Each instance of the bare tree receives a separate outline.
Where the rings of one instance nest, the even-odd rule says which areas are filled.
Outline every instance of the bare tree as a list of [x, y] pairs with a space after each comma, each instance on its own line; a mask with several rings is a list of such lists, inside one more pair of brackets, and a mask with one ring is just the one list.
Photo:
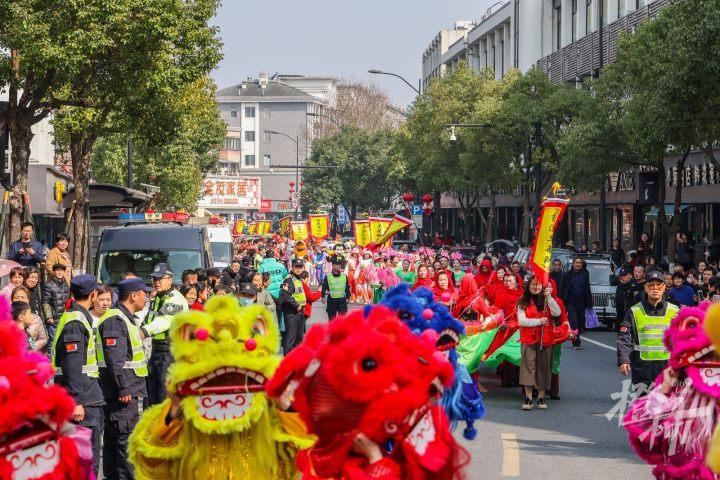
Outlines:
[[315, 126], [316, 136], [321, 137], [336, 133], [341, 126], [355, 126], [363, 130], [374, 131], [385, 129], [397, 129], [405, 120], [405, 111], [391, 104], [387, 93], [372, 83], [340, 81], [337, 86], [337, 91], [334, 103], [323, 112], [335, 122], [323, 117], [317, 117]]

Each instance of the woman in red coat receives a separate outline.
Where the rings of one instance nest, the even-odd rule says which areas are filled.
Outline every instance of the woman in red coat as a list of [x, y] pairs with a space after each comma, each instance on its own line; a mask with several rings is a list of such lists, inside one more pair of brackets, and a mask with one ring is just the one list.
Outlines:
[[461, 280], [456, 304], [452, 311], [453, 316], [456, 318], [460, 318], [464, 310], [468, 308], [477, 295], [478, 289], [475, 279], [471, 273], [466, 273]]
[[522, 407], [523, 411], [533, 409], [532, 392], [533, 388], [537, 388], [538, 392], [537, 405], [539, 409], [548, 409], [544, 398], [545, 392], [551, 388], [553, 352], [553, 321], [552, 317], [561, 315], [561, 310], [549, 291], [545, 289], [535, 276], [526, 283], [523, 293], [517, 304], [517, 314], [522, 352], [522, 362], [520, 368], [520, 382], [524, 387], [525, 398]]
[[446, 270], [441, 270], [437, 272], [435, 279], [435, 284], [433, 291], [435, 301], [446, 306], [452, 310], [453, 307], [457, 300], [457, 296], [451, 279], [451, 274]]
[[411, 288], [412, 292], [418, 288], [423, 287], [428, 288], [432, 290], [435, 286], [435, 282], [433, 280], [429, 275], [428, 267], [424, 265], [420, 265], [417, 270], [417, 277], [415, 283]]

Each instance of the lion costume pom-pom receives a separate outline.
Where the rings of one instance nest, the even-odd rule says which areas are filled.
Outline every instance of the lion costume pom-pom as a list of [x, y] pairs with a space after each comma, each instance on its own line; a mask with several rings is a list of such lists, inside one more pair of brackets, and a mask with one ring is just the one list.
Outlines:
[[75, 439], [79, 440], [87, 431], [69, 423], [75, 405], [72, 399], [61, 387], [48, 385], [47, 381], [52, 375], [52, 369], [46, 358], [26, 350], [27, 342], [24, 334], [11, 319], [7, 303], [4, 299], [0, 299], [0, 406], [0, 479], [36, 479], [40, 480], [61, 479], [92, 479], [91, 463], [93, 458], [80, 457]]
[[310, 432], [318, 437], [313, 448], [299, 453], [297, 464], [306, 479], [396, 479], [417, 480], [458, 478], [469, 456], [453, 439], [447, 417], [439, 402], [445, 389], [453, 385], [453, 367], [441, 352], [437, 352], [433, 339], [415, 335], [386, 307], [378, 306], [355, 311], [344, 317], [337, 317], [329, 324], [314, 325], [309, 331], [304, 342], [286, 357], [267, 386], [267, 393], [284, 407], [291, 406], [300, 414]]

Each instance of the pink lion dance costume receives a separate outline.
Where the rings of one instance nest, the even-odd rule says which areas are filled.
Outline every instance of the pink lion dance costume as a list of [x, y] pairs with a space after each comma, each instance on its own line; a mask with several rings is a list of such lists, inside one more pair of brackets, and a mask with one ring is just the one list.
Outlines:
[[89, 430], [72, 425], [69, 421], [75, 405], [71, 397], [60, 387], [46, 384], [54, 374], [47, 357], [26, 350], [27, 341], [23, 333], [12, 320], [5, 299], [0, 300], [0, 480], [80, 480], [92, 478], [92, 457]]
[[684, 307], [664, 333], [664, 342], [670, 354], [669, 365], [676, 373], [676, 381], [669, 393], [664, 393], [662, 389], [662, 375], [657, 379], [651, 392], [633, 403], [624, 420], [631, 444], [641, 458], [653, 467], [653, 473], [657, 479], [670, 480], [714, 480], [719, 478], [704, 463], [710, 440], [720, 417], [718, 402], [720, 398], [720, 363], [713, 344], [703, 328], [707, 309], [710, 304], [706, 302], [697, 307]]

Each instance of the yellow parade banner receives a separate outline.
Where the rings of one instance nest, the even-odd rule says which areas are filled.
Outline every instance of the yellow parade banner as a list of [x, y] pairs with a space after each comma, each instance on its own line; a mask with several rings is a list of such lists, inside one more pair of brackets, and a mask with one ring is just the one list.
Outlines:
[[369, 224], [371, 235], [371, 241], [376, 242], [383, 236], [392, 222], [392, 219], [388, 218], [376, 217], [369, 217]]
[[253, 235], [257, 234], [258, 222], [250, 222], [248, 225], [248, 233], [249, 235]]
[[322, 240], [328, 238], [329, 234], [329, 214], [325, 213], [320, 214], [308, 214], [308, 221], [310, 228], [310, 237], [315, 241]]
[[353, 221], [353, 227], [355, 242], [359, 247], [364, 247], [372, 241], [371, 236], [370, 228], [368, 220], [361, 220], [357, 221]]
[[308, 221], [292, 221], [291, 224], [292, 239], [296, 241], [301, 240], [307, 242], [309, 236]]
[[551, 266], [552, 246], [553, 237], [567, 207], [569, 200], [567, 199], [552, 198], [544, 201], [542, 207], [537, 224], [535, 238], [531, 251], [530, 258], [530, 269], [533, 273], [543, 285], [547, 285]]
[[239, 219], [241, 220], [236, 220], [232, 230], [232, 234], [236, 236], [242, 235], [244, 232], [246, 224], [245, 220]]
[[[412, 224], [412, 221], [399, 215], [395, 214], [385, 228], [385, 231], [378, 238], [373, 241], [373, 244], [380, 246], [382, 245], [387, 246], [391, 246], [391, 238], [395, 235]], [[372, 223], [372, 218], [370, 222]]]
[[282, 236], [286, 236], [290, 235], [290, 227], [291, 217], [287, 216], [282, 218], [279, 221], [279, 234]]
[[264, 235], [269, 234], [272, 228], [272, 222], [269, 220], [260, 220], [262, 221], [258, 221], [257, 228], [257, 234], [262, 235]]

